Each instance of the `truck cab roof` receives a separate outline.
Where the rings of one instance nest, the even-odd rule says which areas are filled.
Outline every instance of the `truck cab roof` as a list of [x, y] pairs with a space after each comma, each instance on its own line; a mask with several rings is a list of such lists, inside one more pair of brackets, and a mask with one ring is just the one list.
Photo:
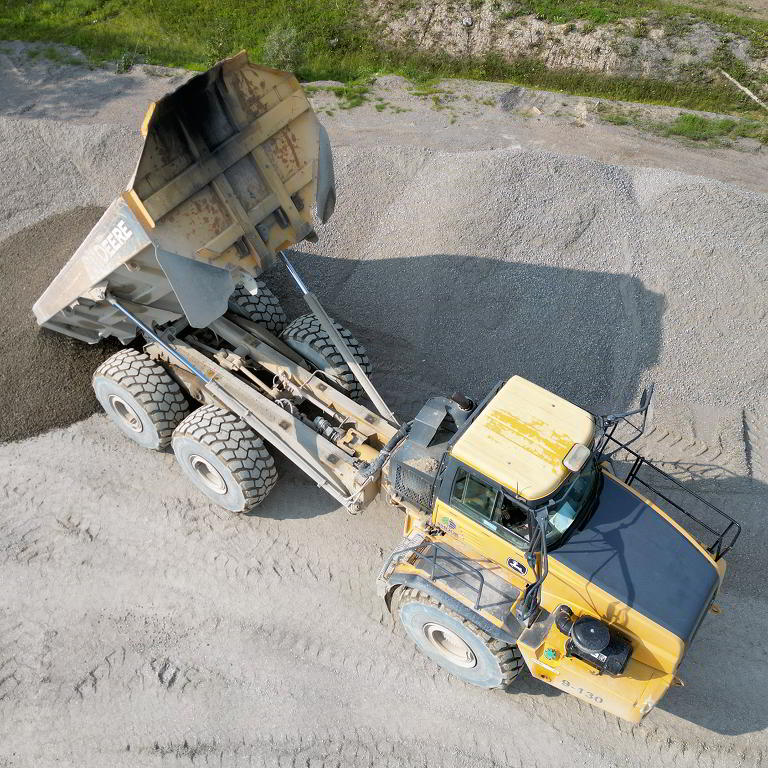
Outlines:
[[591, 446], [595, 432], [595, 419], [590, 413], [545, 389], [519, 376], [510, 379], [474, 418], [452, 447], [451, 454], [460, 461], [529, 501], [545, 498], [554, 493], [571, 473], [563, 461], [576, 443]]

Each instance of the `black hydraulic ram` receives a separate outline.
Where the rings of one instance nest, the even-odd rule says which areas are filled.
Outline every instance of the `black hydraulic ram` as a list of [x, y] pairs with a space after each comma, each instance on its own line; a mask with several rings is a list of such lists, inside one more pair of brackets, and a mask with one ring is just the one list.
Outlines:
[[315, 294], [311, 292], [285, 254], [281, 250], [280, 255], [295, 282], [302, 293], [305, 301], [318, 320], [361, 385], [381, 416], [394, 425], [399, 424], [393, 412], [389, 408], [357, 361], [343, 338], [336, 328], [332, 320], [323, 307]]

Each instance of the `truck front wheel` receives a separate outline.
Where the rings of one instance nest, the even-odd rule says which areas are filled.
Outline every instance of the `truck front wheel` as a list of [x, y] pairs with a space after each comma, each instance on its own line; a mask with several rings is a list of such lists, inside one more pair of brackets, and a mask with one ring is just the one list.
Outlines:
[[277, 473], [273, 459], [255, 431], [238, 416], [216, 406], [210, 405], [199, 408], [188, 416], [175, 430], [172, 440], [173, 451], [180, 466], [190, 481], [217, 505], [234, 512], [248, 512], [265, 499], [277, 481]]
[[494, 638], [471, 622], [422, 591], [403, 587], [397, 592], [393, 601], [393, 612], [397, 613], [403, 628], [423, 653], [450, 673], [468, 683], [485, 688], [505, 688], [516, 678], [523, 666], [522, 657], [517, 647]]

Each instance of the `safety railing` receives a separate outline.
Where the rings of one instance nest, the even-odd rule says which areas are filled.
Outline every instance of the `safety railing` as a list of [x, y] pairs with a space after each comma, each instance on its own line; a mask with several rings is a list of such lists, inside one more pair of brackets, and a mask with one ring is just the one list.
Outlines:
[[[465, 559], [454, 554], [445, 547], [435, 542], [431, 541], [400, 549], [393, 552], [381, 572], [388, 573], [391, 564], [396, 560], [401, 560], [403, 556], [409, 553], [415, 553], [417, 562], [425, 561], [429, 567], [430, 580], [434, 582], [445, 579], [455, 578], [470, 590], [476, 594], [474, 606], [476, 610], [480, 607], [480, 603], [485, 583], [485, 579], [481, 569], [467, 563]], [[450, 571], [441, 563], [445, 561], [460, 569], [455, 571]], [[476, 583], [470, 583], [462, 577], [469, 576], [476, 579]], [[438, 567], [444, 573], [436, 573]]]
[[[598, 451], [605, 457], [609, 457], [613, 466], [613, 457], [619, 452], [624, 452], [631, 467], [623, 481], [628, 485], [640, 484], [684, 516], [693, 521], [705, 531], [707, 538], [712, 537], [711, 542], [702, 542], [715, 559], [719, 561], [733, 546], [741, 533], [741, 526], [736, 520], [696, 492], [684, 485], [678, 480], [613, 436], [613, 430], [609, 430], [602, 438]], [[671, 498], [667, 489], [661, 489], [648, 477], [640, 474], [643, 469], [648, 469], [650, 475], [670, 484], [674, 490], [682, 494], [684, 499], [689, 499], [703, 506], [710, 518], [709, 522], [691, 510], [690, 505], [683, 506], [683, 502], [676, 501]]]

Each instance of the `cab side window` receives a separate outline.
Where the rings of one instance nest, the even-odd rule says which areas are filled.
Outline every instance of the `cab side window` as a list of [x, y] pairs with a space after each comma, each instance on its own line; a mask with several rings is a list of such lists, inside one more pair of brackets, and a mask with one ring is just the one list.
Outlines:
[[487, 485], [460, 467], [455, 478], [451, 496], [451, 504], [457, 507], [479, 522], [489, 522], [492, 517], [498, 493], [496, 489]]

